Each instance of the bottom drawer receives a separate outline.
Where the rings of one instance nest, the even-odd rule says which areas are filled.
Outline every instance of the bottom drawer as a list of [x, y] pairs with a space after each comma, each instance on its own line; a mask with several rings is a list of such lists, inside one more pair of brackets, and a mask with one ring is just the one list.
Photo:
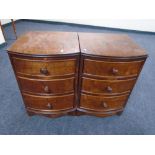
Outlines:
[[31, 95], [24, 93], [23, 92], [23, 96], [26, 107], [29, 108], [39, 110], [50, 110], [54, 111], [63, 110], [67, 110], [73, 108], [74, 104], [74, 94], [69, 95], [57, 96], [39, 96]]
[[123, 108], [123, 106], [126, 101], [128, 97], [128, 95], [126, 95], [111, 97], [95, 96], [82, 94], [81, 96], [80, 107], [80, 108], [88, 110], [99, 111], [104, 111], [117, 110]]

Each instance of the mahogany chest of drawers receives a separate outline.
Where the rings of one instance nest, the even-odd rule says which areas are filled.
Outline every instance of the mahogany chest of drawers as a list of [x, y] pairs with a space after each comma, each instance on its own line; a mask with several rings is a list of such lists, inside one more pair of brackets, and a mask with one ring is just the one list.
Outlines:
[[92, 33], [61, 32], [60, 32], [28, 32], [20, 37], [8, 50], [8, 53], [14, 70], [27, 112], [30, 115], [38, 114], [50, 117], [55, 117], [65, 115], [77, 115], [88, 114], [98, 116], [108, 116], [116, 114], [121, 114], [127, 102], [129, 96], [135, 84], [141, 70], [147, 57], [146, 53], [126, 35], [114, 34]]

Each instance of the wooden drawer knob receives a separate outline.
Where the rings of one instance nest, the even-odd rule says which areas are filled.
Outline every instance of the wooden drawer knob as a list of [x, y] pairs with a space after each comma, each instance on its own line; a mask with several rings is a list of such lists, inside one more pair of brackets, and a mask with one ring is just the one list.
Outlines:
[[109, 86], [108, 85], [107, 90], [110, 94], [112, 92], [112, 88]]
[[53, 106], [49, 103], [48, 102], [47, 106], [49, 109], [53, 109]]
[[118, 69], [114, 68], [113, 67], [112, 72], [115, 76], [118, 72]]
[[48, 93], [50, 92], [49, 88], [50, 87], [46, 86], [45, 85], [44, 90], [47, 94]]
[[107, 108], [108, 106], [106, 102], [102, 102], [101, 105], [103, 108]]
[[47, 68], [41, 68], [40, 71], [41, 74], [47, 75], [48, 73], [48, 72]]

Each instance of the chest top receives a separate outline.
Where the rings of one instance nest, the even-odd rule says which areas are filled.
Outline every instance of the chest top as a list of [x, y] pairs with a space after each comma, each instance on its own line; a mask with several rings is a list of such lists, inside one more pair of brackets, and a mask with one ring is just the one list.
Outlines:
[[131, 38], [126, 35], [122, 34], [118, 34], [100, 33], [78, 33], [80, 42], [81, 52], [87, 54], [103, 56], [120, 57], [130, 57], [143, 56], [147, 56], [147, 55], [144, 50], [145, 49], [140, 48]]
[[29, 32], [20, 36], [17, 40], [8, 50], [9, 52], [13, 52], [21, 54], [36, 55], [58, 55], [73, 54], [80, 53], [85, 54], [108, 57], [119, 57], [123, 58], [124, 57], [128, 58], [133, 57], [146, 57], [147, 55], [144, 49], [140, 48], [131, 38], [126, 35], [122, 34], [97, 33], [87, 33], [65, 32], [57, 32], [39, 31], [35, 31], [33, 32]]
[[44, 31], [40, 32], [35, 31], [33, 32], [29, 32], [20, 36], [17, 40], [8, 50], [8, 51], [13, 52], [24, 54], [41, 55], [53, 55], [66, 54], [70, 54], [79, 53], [79, 48], [78, 37], [76, 32], [52, 32]]

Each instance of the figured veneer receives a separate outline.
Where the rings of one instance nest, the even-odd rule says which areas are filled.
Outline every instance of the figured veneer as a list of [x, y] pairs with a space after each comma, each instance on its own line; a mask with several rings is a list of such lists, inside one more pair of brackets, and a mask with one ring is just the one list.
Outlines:
[[16, 70], [17, 74], [21, 75], [25, 75], [45, 77], [63, 76], [68, 75], [74, 75], [75, 73], [76, 64], [76, 60], [74, 59], [52, 60], [35, 60], [28, 58], [30, 59], [25, 59], [14, 57], [12, 59], [13, 63], [16, 67]]
[[50, 117], [56, 117], [66, 115], [70, 115], [77, 116], [87, 114], [101, 117], [110, 116], [116, 114], [121, 115], [129, 97], [147, 57], [147, 53], [135, 43], [126, 35], [114, 34], [90, 33], [60, 32], [28, 32], [17, 39], [17, 41], [7, 50], [16, 76], [26, 109], [29, 115], [42, 115]]
[[119, 80], [101, 80], [89, 78], [83, 78], [82, 81], [82, 92], [93, 93], [93, 94], [108, 95], [118, 95], [122, 93], [129, 93], [133, 87], [135, 83], [136, 79], [134, 78], [135, 79]]
[[74, 105], [74, 94], [65, 95], [57, 96], [40, 96], [32, 95], [24, 93], [23, 92], [23, 97], [26, 104], [24, 105], [29, 109], [40, 110], [45, 111], [47, 110], [52, 112], [53, 111], [64, 110], [73, 109]]
[[90, 33], [79, 33], [79, 39], [81, 51], [81, 57], [80, 78], [79, 82], [80, 88], [80, 97], [78, 107], [79, 111], [93, 115], [100, 116], [111, 115], [116, 114], [120, 115], [122, 112], [125, 106], [136, 81], [141, 70], [147, 57], [147, 55], [144, 50], [131, 40], [128, 36], [124, 35], [114, 34]]
[[95, 60], [85, 59], [84, 64], [84, 69], [83, 74], [88, 75], [90, 75], [100, 77], [105, 77], [119, 79], [117, 78], [132, 77], [136, 77], [139, 73], [144, 63], [144, 60], [130, 61], [122, 61], [120, 60], [119, 62], [113, 61], [106, 61], [102, 59], [98, 60]]
[[[7, 50], [18, 54], [22, 54], [37, 56], [41, 56], [46, 55], [47, 57], [50, 55], [54, 55], [52, 56], [58, 55], [63, 56], [61, 55], [70, 54], [74, 54], [79, 52], [79, 46], [77, 37], [77, 33], [73, 32], [55, 32], [45, 31], [47, 32], [41, 31], [34, 31], [32, 32], [28, 32], [20, 36], [17, 40], [17, 41]], [[69, 45], [68, 43], [69, 41]]]
[[82, 94], [81, 97], [80, 107], [81, 109], [97, 111], [103, 112], [115, 110], [122, 110], [125, 102], [127, 100], [128, 96], [128, 95], [117, 96], [113, 97], [113, 96], [111, 97], [97, 96]]
[[[18, 38], [16, 42], [8, 50], [9, 56], [14, 70], [23, 99], [27, 111], [29, 115], [36, 114], [48, 116], [53, 117], [64, 115], [74, 110], [77, 104], [77, 89], [78, 75], [79, 53], [79, 46], [77, 38], [77, 33], [63, 32], [30, 32], [25, 34]], [[67, 44], [69, 40], [70, 44]]]
[[37, 79], [33, 79], [22, 77], [17, 77], [19, 83], [21, 87], [22, 92], [33, 93], [33, 94], [44, 95], [51, 95], [69, 93], [74, 92], [74, 87], [75, 77], [68, 78], [64, 79], [53, 79], [47, 80]]
[[130, 59], [138, 57], [146, 57], [147, 55], [144, 49], [143, 49], [132, 40], [128, 35], [124, 34], [120, 34], [102, 33], [78, 33], [80, 42], [81, 51], [84, 55], [85, 54], [97, 56], [103, 56], [107, 58], [110, 57], [121, 58], [119, 59], [126, 58], [130, 58]]

